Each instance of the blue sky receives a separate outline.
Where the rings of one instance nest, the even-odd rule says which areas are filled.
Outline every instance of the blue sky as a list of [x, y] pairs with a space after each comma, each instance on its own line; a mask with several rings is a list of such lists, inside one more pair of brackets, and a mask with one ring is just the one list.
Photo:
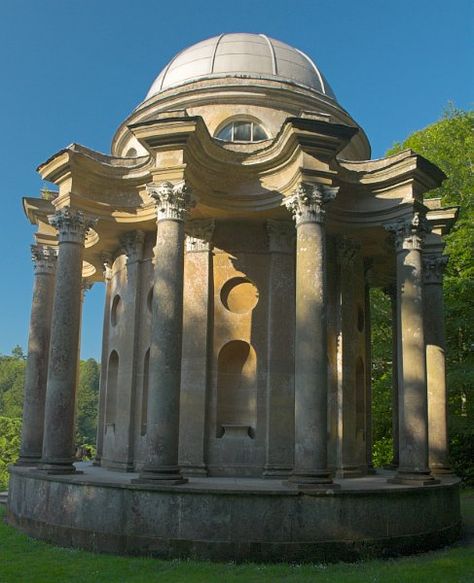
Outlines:
[[[1, 218], [2, 277], [0, 284], [0, 353], [7, 354], [16, 343], [26, 348], [33, 276], [29, 248], [34, 232], [22, 212], [21, 196], [37, 196], [42, 184], [34, 169], [50, 155], [73, 141], [107, 153], [115, 128], [143, 98], [155, 77], [177, 51], [203, 39], [225, 32], [261, 32], [296, 47], [310, 55], [327, 77], [340, 102], [364, 128], [372, 144], [372, 157], [380, 157], [395, 142], [438, 119], [450, 99], [460, 108], [473, 107], [473, 4], [472, 0], [404, 0], [390, 1], [376, 0], [248, 1], [211, 0], [170, 2], [147, 0], [2, 0], [0, 12], [0, 105], [3, 116], [0, 142], [1, 168], [0, 192], [2, 213]], [[104, 286], [96, 284], [86, 297], [83, 325], [82, 357], [99, 357]]]

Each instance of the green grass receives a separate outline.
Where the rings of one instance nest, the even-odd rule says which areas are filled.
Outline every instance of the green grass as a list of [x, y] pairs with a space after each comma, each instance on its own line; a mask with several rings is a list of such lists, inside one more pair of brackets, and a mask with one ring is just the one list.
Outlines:
[[[378, 560], [349, 564], [341, 563], [330, 565], [317, 564], [295, 565], [284, 564], [272, 565], [217, 563], [177, 560], [169, 561], [147, 558], [131, 558], [92, 554], [84, 551], [59, 548], [42, 542], [33, 540], [19, 533], [4, 523], [5, 510], [0, 506], [0, 583], [89, 583], [113, 583], [117, 582], [152, 583], [182, 582], [187, 583], [203, 582], [248, 583], [261, 582], [362, 583], [415, 583], [419, 582], [438, 583], [474, 583], [474, 548], [465, 541], [456, 546], [416, 556], [400, 558], [395, 560]], [[463, 492], [462, 503], [464, 521], [472, 540], [474, 533], [474, 490]]]

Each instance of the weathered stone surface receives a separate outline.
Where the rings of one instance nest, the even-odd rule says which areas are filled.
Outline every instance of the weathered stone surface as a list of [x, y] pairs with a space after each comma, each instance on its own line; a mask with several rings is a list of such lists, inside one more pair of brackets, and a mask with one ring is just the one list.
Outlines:
[[[254, 76], [261, 54], [246, 60], [252, 76], [222, 72], [207, 78], [200, 74], [182, 86], [163, 87], [138, 107], [117, 130], [109, 156], [72, 143], [38, 167], [42, 178], [57, 185], [58, 192], [22, 201], [38, 246], [58, 247], [57, 282], [53, 295], [50, 275], [37, 273], [32, 313], [21, 464], [37, 460], [42, 442], [42, 474], [13, 469], [9, 520], [37, 536], [65, 544], [118, 552], [238, 559], [287, 560], [360, 557], [368, 549], [380, 553], [432, 546], [455, 537], [458, 527], [457, 491], [453, 481], [437, 486], [429, 471], [448, 472], [441, 288], [436, 257], [458, 212], [422, 195], [441, 184], [444, 173], [410, 150], [377, 160], [365, 160], [371, 150], [364, 132], [324, 87], [322, 94], [267, 70]], [[411, 487], [379, 483], [392, 474], [372, 478], [370, 287], [384, 288], [394, 282], [394, 393], [395, 479]], [[95, 474], [76, 475], [72, 457], [74, 413], [81, 314], [81, 286], [106, 281]], [[255, 47], [274, 42], [259, 35], [239, 35], [252, 56]], [[315, 79], [315, 66], [291, 46], [288, 52], [301, 63], [308, 79]], [[54, 295], [50, 349], [47, 357], [48, 322]], [[421, 250], [425, 224], [433, 230], [425, 250]], [[396, 235], [397, 247], [390, 244], [386, 223]], [[45, 362], [48, 357], [48, 380], [44, 406]], [[422, 252], [426, 262], [422, 283]]]
[[131, 483], [129, 473], [126, 478], [107, 478], [107, 472], [83, 465], [83, 474], [73, 478], [43, 477], [21, 468], [12, 470], [7, 522], [33, 536], [64, 546], [77, 546], [91, 550], [131, 554], [154, 555], [167, 558], [186, 557], [220, 560], [293, 561], [337, 560], [355, 560], [372, 556], [388, 556], [440, 547], [457, 539], [461, 526], [457, 479], [444, 478], [442, 485], [427, 488], [389, 485], [384, 477], [344, 480], [341, 490], [321, 491], [308, 495], [283, 486], [279, 480], [196, 478], [181, 486], [156, 487]]

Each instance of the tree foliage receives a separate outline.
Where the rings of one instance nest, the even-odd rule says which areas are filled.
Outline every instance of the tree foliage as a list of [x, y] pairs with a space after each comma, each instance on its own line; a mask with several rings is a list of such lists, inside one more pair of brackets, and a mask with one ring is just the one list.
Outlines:
[[17, 418], [12, 418], [0, 416], [0, 490], [6, 489], [8, 482], [8, 465], [15, 462], [18, 456], [20, 447], [21, 420]]
[[99, 387], [100, 370], [99, 363], [95, 360], [91, 358], [80, 363], [80, 377], [78, 387], [76, 402], [76, 444], [81, 445], [85, 443], [94, 445], [96, 440], [98, 399]]
[[[474, 484], [474, 472], [472, 458], [474, 447], [474, 432], [472, 428], [474, 399], [474, 174], [474, 112], [459, 110], [449, 105], [440, 121], [412, 134], [402, 143], [395, 144], [388, 154], [392, 154], [407, 148], [411, 148], [441, 168], [447, 176], [442, 186], [426, 194], [426, 198], [441, 197], [443, 207], [460, 206], [459, 220], [446, 238], [446, 252], [449, 256], [444, 282], [446, 331], [447, 337], [447, 365], [449, 400], [450, 449], [453, 462], [458, 472], [468, 481]], [[372, 298], [374, 321], [373, 329], [374, 379], [374, 435], [376, 439], [388, 438], [389, 433], [381, 418], [390, 407], [388, 400], [391, 371], [388, 365], [391, 358], [390, 345], [386, 340], [387, 328], [390, 324], [390, 306], [381, 299], [381, 292], [377, 291]]]
[[[20, 438], [26, 364], [26, 358], [21, 347], [17, 346], [12, 350], [11, 355], [0, 355], [0, 488], [6, 487], [8, 477], [6, 468], [8, 464], [13, 463], [18, 455]], [[100, 364], [92, 358], [80, 362], [80, 372], [76, 403], [76, 423], [75, 440], [76, 446], [88, 445], [88, 449], [95, 449]]]

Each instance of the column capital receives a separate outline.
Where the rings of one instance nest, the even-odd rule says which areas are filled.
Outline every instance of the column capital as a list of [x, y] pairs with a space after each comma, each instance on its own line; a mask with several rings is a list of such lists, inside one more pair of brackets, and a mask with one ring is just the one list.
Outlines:
[[292, 214], [297, 226], [309, 222], [323, 223], [325, 212], [322, 206], [335, 198], [340, 187], [331, 187], [320, 184], [305, 183], [301, 182], [292, 195], [284, 199], [282, 203]]
[[443, 278], [444, 270], [448, 262], [448, 256], [440, 254], [430, 255], [423, 256], [423, 279], [425, 284], [442, 284]]
[[32, 260], [34, 264], [34, 271], [35, 275], [42, 274], [54, 274], [56, 269], [57, 259], [57, 249], [43, 245], [34, 244], [36, 245], [31, 245]]
[[404, 250], [421, 250], [422, 248], [424, 235], [431, 230], [428, 222], [424, 213], [417, 211], [410, 218], [405, 218], [390, 222], [384, 224], [384, 228], [394, 236], [396, 251], [400, 252]]
[[291, 222], [278, 220], [269, 219], [266, 223], [267, 234], [268, 238], [269, 250], [271, 252], [284, 253], [289, 254], [295, 251], [295, 230], [294, 226]]
[[59, 242], [68, 242], [84, 244], [85, 238], [88, 231], [98, 220], [91, 217], [86, 217], [82, 211], [67, 206], [60, 209], [53, 215], [48, 217], [49, 223], [57, 229]]
[[124, 233], [120, 238], [120, 246], [121, 250], [127, 257], [127, 264], [142, 260], [145, 236], [144, 232], [139, 230]]
[[195, 252], [210, 251], [215, 224], [214, 219], [204, 219], [202, 220], [194, 220], [187, 222], [185, 227], [186, 231], [186, 252]]
[[196, 200], [190, 189], [184, 181], [174, 185], [170, 182], [165, 181], [158, 185], [152, 184], [147, 185], [147, 190], [149, 194], [156, 202], [157, 220], [171, 220], [184, 221], [187, 212], [196, 205]]

